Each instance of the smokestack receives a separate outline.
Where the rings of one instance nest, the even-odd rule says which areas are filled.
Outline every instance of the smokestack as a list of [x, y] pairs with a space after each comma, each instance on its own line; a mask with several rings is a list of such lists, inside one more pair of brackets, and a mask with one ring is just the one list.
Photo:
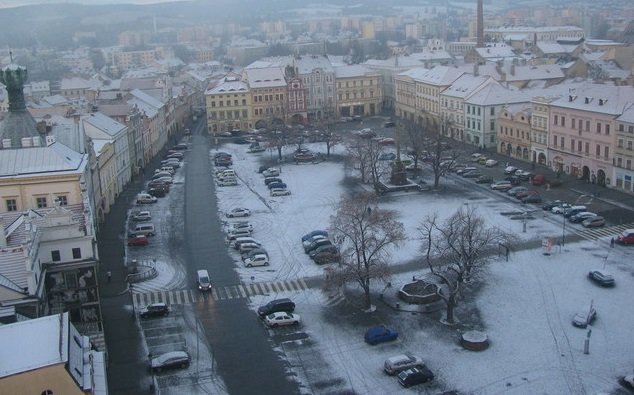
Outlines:
[[483, 0], [477, 0], [477, 43], [476, 48], [480, 48], [484, 47], [484, 35], [483, 30], [484, 32], [483, 23]]

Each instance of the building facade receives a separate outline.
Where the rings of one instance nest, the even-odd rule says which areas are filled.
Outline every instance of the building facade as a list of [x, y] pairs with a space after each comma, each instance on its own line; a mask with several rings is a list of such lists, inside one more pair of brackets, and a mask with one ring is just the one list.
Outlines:
[[634, 161], [634, 103], [625, 109], [622, 115], [616, 119], [617, 130], [616, 131], [617, 145], [615, 151], [614, 173], [613, 177], [615, 181], [615, 188], [632, 193], [634, 190], [634, 169], [633, 165]]
[[363, 66], [357, 65], [350, 66], [341, 66], [335, 68], [336, 82], [336, 107], [338, 116], [352, 116], [356, 115], [367, 116], [372, 116], [381, 111], [383, 98], [383, 94], [380, 74]]
[[226, 77], [220, 83], [205, 92], [208, 131], [211, 135], [236, 129], [241, 130], [247, 130], [253, 127], [253, 121], [251, 115], [251, 95], [248, 84], [235, 77]]

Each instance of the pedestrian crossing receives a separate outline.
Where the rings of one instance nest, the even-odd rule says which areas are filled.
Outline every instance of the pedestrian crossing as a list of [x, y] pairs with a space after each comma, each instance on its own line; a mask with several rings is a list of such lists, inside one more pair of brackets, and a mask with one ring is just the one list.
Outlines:
[[[220, 287], [213, 287], [210, 293], [212, 300], [227, 300], [232, 299], [245, 298], [257, 295], [265, 295], [274, 294], [280, 292], [298, 292], [309, 288], [303, 279], [297, 279], [274, 282], [266, 282], [242, 284]], [[193, 304], [204, 298], [198, 290], [184, 289], [186, 290], [179, 290], [159, 291], [143, 293], [133, 293], [133, 301], [135, 306], [144, 306], [153, 303], [182, 304]]]
[[634, 228], [634, 223], [628, 223], [628, 224], [609, 226], [610, 227], [592, 228], [585, 228], [576, 232], [580, 236], [588, 240], [596, 240], [602, 238], [610, 237], [610, 238], [614, 237], [615, 238], [625, 230]]

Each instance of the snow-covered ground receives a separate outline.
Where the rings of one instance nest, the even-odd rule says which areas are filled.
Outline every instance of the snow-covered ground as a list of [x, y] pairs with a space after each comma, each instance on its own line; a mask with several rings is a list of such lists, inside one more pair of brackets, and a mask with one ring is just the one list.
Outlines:
[[[480, 276], [473, 300], [466, 301], [461, 310], [478, 317], [478, 329], [486, 331], [491, 342], [489, 350], [476, 353], [464, 350], [458, 344], [459, 332], [438, 322], [437, 316], [397, 312], [380, 303], [376, 313], [366, 314], [359, 311], [338, 315], [320, 290], [312, 289], [299, 294], [292, 292], [251, 298], [253, 309], [274, 297], [291, 296], [304, 320], [301, 329], [309, 335], [308, 339], [280, 343], [280, 350], [306, 393], [328, 393], [336, 389], [362, 394], [394, 393], [402, 390], [395, 379], [380, 373], [385, 357], [409, 351], [419, 354], [437, 376], [433, 383], [414, 387], [413, 391], [439, 392], [452, 389], [475, 394], [594, 394], [600, 391], [618, 391], [617, 376], [630, 373], [634, 363], [631, 341], [634, 318], [630, 311], [634, 297], [634, 276], [627, 250], [619, 246], [610, 250], [607, 240], [570, 244], [546, 257], [540, 249], [514, 252], [508, 262], [494, 262]], [[345, 172], [343, 164], [330, 162], [303, 165], [281, 164], [281, 177], [292, 192], [290, 196], [270, 198], [261, 174], [255, 173], [262, 157], [269, 158], [271, 153], [248, 154], [244, 146], [228, 145], [219, 149], [233, 154], [234, 168], [241, 181], [239, 186], [217, 188], [220, 210], [224, 212], [236, 207], [246, 207], [252, 211], [253, 236], [270, 252], [271, 266], [261, 268], [245, 268], [235, 251], [236, 269], [244, 280], [269, 281], [300, 278], [321, 275], [324, 268], [313, 264], [301, 247], [300, 236], [312, 230], [327, 227], [340, 197], [347, 191], [343, 183]], [[514, 232], [523, 240], [561, 237], [561, 218], [549, 215], [529, 221], [526, 234], [522, 232], [522, 223], [502, 216], [498, 212], [519, 207], [486, 193], [456, 187], [453, 193], [432, 193], [398, 194], [381, 199], [382, 207], [397, 210], [410, 238], [391, 254], [394, 265], [412, 260], [420, 255], [416, 229], [423, 218], [432, 212], [447, 217], [464, 204], [475, 205], [488, 222]], [[397, 328], [401, 334], [397, 342], [371, 347], [362, 342], [366, 321], [368, 325], [384, 322]], [[593, 325], [589, 355], [582, 353], [587, 331], [571, 326], [571, 320], [576, 310], [592, 301], [598, 312], [598, 318]], [[605, 267], [615, 275], [617, 286], [612, 289], [600, 288], [587, 280], [588, 269]], [[412, 273], [394, 275], [392, 293], [411, 278]], [[374, 284], [376, 295], [384, 289], [385, 284]], [[323, 152], [323, 146], [310, 147]]]

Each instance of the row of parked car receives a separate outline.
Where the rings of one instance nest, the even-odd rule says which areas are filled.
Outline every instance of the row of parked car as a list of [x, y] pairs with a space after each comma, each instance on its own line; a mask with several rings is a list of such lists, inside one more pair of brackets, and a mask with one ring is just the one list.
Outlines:
[[234, 249], [240, 253], [244, 266], [248, 268], [259, 266], [269, 266], [270, 262], [268, 252], [263, 248], [261, 243], [257, 239], [253, 238], [253, 225], [248, 221], [239, 221], [235, 222], [227, 223], [227, 240]]
[[291, 194], [291, 190], [288, 190], [287, 186], [280, 177], [280, 171], [276, 168], [260, 168], [260, 172], [264, 177], [264, 183], [269, 190], [270, 196], [274, 197], [277, 196], [286, 196]]
[[302, 236], [301, 241], [305, 252], [316, 264], [320, 265], [333, 262], [338, 262], [340, 258], [340, 254], [338, 249], [328, 237], [328, 232], [324, 230], [315, 230]]
[[605, 218], [594, 213], [587, 211], [587, 207], [584, 205], [573, 205], [556, 199], [555, 201], [549, 202], [542, 205], [543, 210], [562, 215], [573, 223], [580, 223], [587, 228], [591, 228], [604, 226], [606, 222]]

